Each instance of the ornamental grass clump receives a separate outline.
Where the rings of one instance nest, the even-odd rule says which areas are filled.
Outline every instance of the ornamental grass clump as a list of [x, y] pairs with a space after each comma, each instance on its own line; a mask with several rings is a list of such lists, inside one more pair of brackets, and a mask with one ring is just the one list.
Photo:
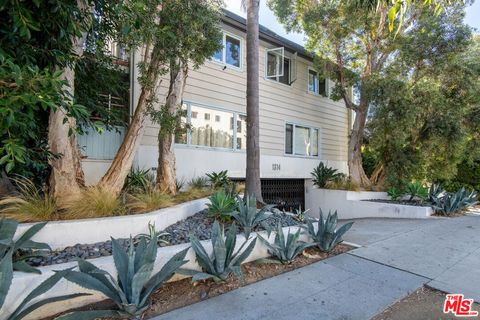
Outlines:
[[172, 196], [165, 193], [157, 189], [153, 188], [147, 188], [145, 191], [127, 196], [127, 207], [130, 211], [135, 212], [145, 212], [167, 207], [171, 206], [175, 203]]
[[12, 179], [12, 181], [16, 187], [18, 194], [4, 197], [5, 198], [0, 199], [0, 215], [14, 219], [20, 222], [45, 221], [51, 220], [56, 216], [57, 208], [54, 198], [47, 192], [39, 188], [29, 179], [22, 177]]
[[62, 207], [65, 211], [65, 217], [72, 219], [92, 218], [99, 217], [105, 217], [125, 214], [124, 213], [124, 207], [119, 197], [113, 192], [110, 189], [97, 186], [92, 186], [84, 189], [79, 192], [72, 195], [62, 201]]
[[116, 278], [107, 272], [84, 260], [78, 260], [79, 271], [70, 270], [64, 275], [65, 279], [78, 285], [83, 288], [99, 292], [113, 301], [118, 309], [115, 310], [104, 310], [76, 311], [57, 318], [62, 320], [93, 319], [105, 317], [135, 319], [143, 319], [143, 314], [149, 307], [152, 294], [174, 275], [181, 266], [188, 262], [185, 258], [188, 248], [179, 252], [166, 262], [159, 272], [152, 275], [157, 255], [157, 240], [155, 235], [148, 241], [143, 237], [135, 248], [132, 239], [127, 252], [116, 240], [112, 238], [112, 254], [117, 274]]

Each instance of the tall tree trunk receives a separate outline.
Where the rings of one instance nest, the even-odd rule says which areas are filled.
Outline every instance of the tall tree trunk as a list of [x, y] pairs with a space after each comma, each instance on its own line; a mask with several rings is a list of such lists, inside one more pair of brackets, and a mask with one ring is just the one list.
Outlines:
[[110, 167], [98, 184], [100, 187], [107, 188], [118, 195], [121, 191], [125, 180], [132, 166], [135, 154], [137, 150], [144, 132], [144, 123], [146, 118], [148, 106], [153, 103], [160, 81], [159, 77], [161, 64], [161, 50], [157, 45], [153, 48], [150, 59], [146, 59], [149, 57], [149, 50], [147, 45], [144, 61], [149, 60], [147, 70], [144, 76], [141, 91], [134, 114], [129, 125], [126, 135]]
[[[50, 151], [60, 156], [50, 160], [51, 170], [49, 181], [50, 193], [57, 201], [61, 207], [61, 201], [66, 195], [80, 191], [80, 186], [84, 186], [84, 176], [81, 164], [81, 154], [78, 146], [77, 137], [75, 133], [76, 121], [73, 117], [68, 117], [64, 108], [59, 107], [55, 111], [51, 111], [49, 116], [48, 135], [48, 142]], [[64, 88], [70, 96], [69, 99], [74, 98], [75, 86], [74, 82], [75, 78], [75, 63], [64, 68], [62, 78], [68, 85]], [[83, 45], [87, 36], [87, 32], [83, 32], [81, 36], [74, 39], [73, 44], [73, 51], [77, 57], [83, 56]], [[82, 0], [77, 0], [78, 7], [83, 10], [88, 9], [88, 4]]]
[[247, 129], [246, 171], [246, 192], [249, 194], [255, 194], [258, 202], [263, 202], [261, 191], [260, 168], [259, 126], [259, 4], [260, 0], [246, 0], [247, 18], [247, 87], [246, 91]]
[[362, 163], [362, 158], [361, 149], [362, 145], [367, 113], [368, 108], [359, 108], [356, 112], [355, 118], [348, 145], [348, 160], [349, 174], [352, 181], [362, 186], [369, 186], [371, 185], [370, 181], [364, 171]]
[[[176, 172], [175, 165], [174, 142], [174, 132], [171, 132], [171, 125], [163, 129], [161, 125], [158, 135], [158, 149], [159, 153], [157, 170], [156, 185], [158, 189], [171, 194], [176, 194]], [[168, 93], [166, 98], [165, 107], [168, 111], [170, 115], [175, 116], [178, 109], [182, 104], [183, 94], [188, 74], [188, 65], [184, 64], [181, 62], [172, 62], [170, 69], [170, 83]]]

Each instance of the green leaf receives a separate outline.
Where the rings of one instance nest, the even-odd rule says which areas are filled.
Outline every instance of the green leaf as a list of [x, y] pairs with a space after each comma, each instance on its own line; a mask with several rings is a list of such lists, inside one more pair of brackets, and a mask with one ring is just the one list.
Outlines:
[[46, 244], [44, 244], [32, 241], [30, 239], [42, 229], [47, 223], [48, 222], [42, 222], [44, 223], [39, 223], [34, 225], [25, 232], [15, 243], [15, 249], [21, 249], [25, 248], [34, 249], [46, 249], [51, 250], [50, 246]]
[[13, 276], [12, 257], [13, 252], [13, 248], [9, 248], [11, 249], [7, 251], [7, 253], [0, 261], [0, 310], [5, 300], [11, 284]]
[[91, 310], [87, 311], [78, 311], [66, 314], [55, 318], [55, 320], [89, 320], [103, 318], [125, 318], [128, 316], [123, 313], [119, 311], [111, 310]]

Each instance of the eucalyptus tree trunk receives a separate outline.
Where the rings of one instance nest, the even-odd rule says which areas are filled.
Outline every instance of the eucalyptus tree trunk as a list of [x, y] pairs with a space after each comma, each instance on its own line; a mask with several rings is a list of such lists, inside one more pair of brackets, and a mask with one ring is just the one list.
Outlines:
[[[156, 186], [158, 189], [171, 194], [176, 194], [176, 161], [174, 151], [174, 136], [176, 126], [169, 124], [162, 126], [161, 123], [158, 135], [158, 150], [159, 154], [156, 178]], [[184, 64], [181, 62], [173, 62], [170, 69], [170, 84], [164, 107], [169, 114], [169, 120], [174, 119], [179, 107], [181, 107], [185, 85], [188, 74], [188, 65]]]
[[[141, 90], [138, 102], [134, 113], [123, 141], [110, 167], [98, 184], [101, 187], [106, 188], [119, 195], [123, 187], [124, 182], [132, 166], [135, 154], [139, 146], [144, 133], [144, 124], [147, 114], [148, 106], [152, 104], [161, 81], [159, 78], [161, 64], [161, 49], [157, 44], [152, 50], [147, 69], [143, 77]], [[144, 62], [149, 56], [149, 45], [145, 48]]]
[[348, 160], [349, 174], [352, 181], [362, 186], [370, 186], [371, 182], [365, 173], [362, 163], [362, 155], [361, 150], [363, 142], [364, 130], [366, 122], [367, 110], [361, 109], [357, 109], [355, 119], [352, 128], [348, 145]]
[[[51, 173], [49, 179], [50, 194], [56, 199], [59, 205], [61, 205], [61, 200], [69, 194], [74, 193], [79, 191], [81, 186], [84, 186], [84, 176], [81, 164], [81, 154], [78, 146], [77, 137], [75, 133], [76, 125], [76, 121], [73, 117], [68, 117], [65, 109], [60, 107], [51, 111], [49, 116], [48, 133], [48, 138], [49, 150], [59, 156], [48, 161], [51, 167]], [[63, 69], [63, 73], [61, 77], [67, 84], [64, 89], [70, 95], [67, 99], [71, 100], [74, 95], [75, 87], [74, 80], [75, 78], [74, 63]], [[76, 37], [73, 41], [73, 51], [77, 57], [83, 56], [83, 45], [87, 36], [87, 32], [83, 32], [80, 37]], [[79, 0], [77, 2], [78, 7], [83, 10], [88, 9], [88, 5], [85, 1]]]
[[260, 0], [246, 0], [247, 18], [247, 87], [246, 91], [247, 129], [246, 171], [246, 191], [249, 194], [255, 194], [258, 202], [263, 202], [261, 191], [260, 168], [259, 124], [259, 6]]

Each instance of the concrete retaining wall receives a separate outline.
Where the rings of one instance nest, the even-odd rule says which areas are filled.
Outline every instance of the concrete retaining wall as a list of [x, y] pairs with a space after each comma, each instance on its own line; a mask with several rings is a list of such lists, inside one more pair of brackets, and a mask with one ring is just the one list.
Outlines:
[[[52, 275], [54, 270], [61, 270], [77, 265], [72, 262], [59, 265], [41, 267], [42, 274], [40, 275], [15, 272], [13, 281], [3, 308], [0, 312], [0, 319], [5, 319], [29, 293], [43, 281]], [[26, 319], [37, 320], [67, 310], [105, 299], [105, 297], [92, 291], [92, 295], [78, 298], [64, 302], [47, 305], [37, 310], [30, 316]], [[57, 296], [76, 293], [87, 292], [91, 292], [76, 285], [65, 280], [61, 280], [55, 287], [41, 296], [41, 299]], [[190, 246], [188, 244], [180, 244], [180, 245], [158, 248], [156, 264], [154, 270], [156, 273], [174, 254]], [[116, 278], [116, 272], [112, 256], [108, 256], [95, 259], [87, 260], [96, 266], [109, 272]], [[268, 257], [267, 249], [258, 239], [255, 247], [251, 254], [245, 262], [256, 260], [262, 258]], [[190, 261], [182, 268], [200, 270], [200, 266], [196, 263], [194, 250], [190, 249], [187, 254], [186, 259]], [[236, 251], [241, 245], [245, 240], [244, 235], [237, 235]], [[201, 242], [210, 255], [212, 251], [210, 240]], [[287, 235], [289, 228], [292, 232], [296, 232], [298, 227], [286, 227], [282, 229]], [[186, 277], [184, 276], [176, 275], [169, 281], [176, 281]], [[274, 234], [272, 233], [269, 239], [271, 243], [274, 239]], [[266, 232], [261, 232], [263, 237], [267, 238]], [[257, 233], [253, 233], [251, 238], [256, 237]], [[304, 241], [306, 236], [302, 235]]]
[[[60, 249], [77, 244], [88, 244], [110, 240], [110, 237], [117, 238], [126, 238], [137, 235], [141, 233], [148, 233], [148, 223], [154, 223], [157, 230], [161, 230], [204, 209], [208, 199], [205, 198], [183, 203], [172, 207], [156, 210], [149, 213], [114, 217], [59, 221], [54, 221], [50, 222], [38, 233], [32, 238], [35, 241], [48, 243], [53, 249]], [[15, 235], [18, 237], [34, 224], [20, 224]]]
[[389, 199], [388, 195], [384, 192], [363, 192], [324, 189], [320, 189], [312, 185], [311, 180], [307, 180], [305, 187], [305, 208], [310, 209], [309, 214], [315, 217], [319, 217], [319, 207], [326, 214], [330, 210], [337, 210], [339, 219], [372, 218], [427, 218], [433, 214], [431, 207], [427, 207], [403, 205], [388, 203], [361, 201], [372, 199]]

